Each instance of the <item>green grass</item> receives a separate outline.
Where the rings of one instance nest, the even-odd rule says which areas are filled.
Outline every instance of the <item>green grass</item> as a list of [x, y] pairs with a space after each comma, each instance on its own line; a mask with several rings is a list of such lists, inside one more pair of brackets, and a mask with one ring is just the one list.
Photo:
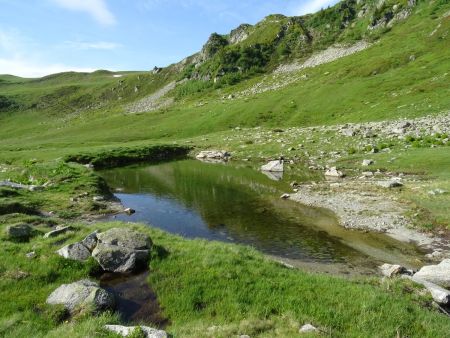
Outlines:
[[[227, 337], [240, 334], [248, 334], [253, 337], [298, 336], [298, 328], [308, 321], [322, 329], [326, 335], [351, 337], [372, 336], [395, 336], [398, 332], [401, 336], [418, 337], [444, 337], [450, 328], [448, 319], [434, 310], [422, 307], [430, 301], [424, 298], [410, 285], [401, 281], [382, 283], [376, 280], [350, 281], [342, 278], [306, 273], [290, 269], [269, 260], [259, 253], [247, 247], [196, 240], [186, 240], [146, 226], [121, 223], [99, 223], [94, 225], [77, 225], [77, 231], [49, 239], [44, 239], [40, 236], [31, 239], [29, 243], [16, 243], [1, 239], [3, 249], [0, 253], [0, 293], [3, 305], [0, 309], [0, 332], [3, 337], [22, 337], [32, 332], [34, 337], [55, 337], [63, 332], [73, 337], [110, 336], [101, 329], [102, 324], [119, 322], [117, 316], [109, 314], [96, 318], [89, 316], [81, 316], [70, 322], [65, 322], [57, 311], [44, 304], [48, 294], [62, 283], [69, 283], [89, 276], [95, 268], [95, 262], [82, 263], [65, 260], [57, 256], [53, 251], [67, 243], [72, 243], [96, 229], [103, 230], [116, 226], [132, 227], [149, 234], [157, 247], [152, 253], [150, 283], [157, 294], [165, 315], [170, 318], [171, 323], [167, 331], [177, 337]], [[38, 257], [31, 260], [25, 257], [26, 252], [35, 251]], [[37, 231], [45, 231], [45, 226], [37, 225]], [[27, 276], [20, 275], [19, 271], [25, 272]], [[209, 328], [216, 325], [215, 331]]]

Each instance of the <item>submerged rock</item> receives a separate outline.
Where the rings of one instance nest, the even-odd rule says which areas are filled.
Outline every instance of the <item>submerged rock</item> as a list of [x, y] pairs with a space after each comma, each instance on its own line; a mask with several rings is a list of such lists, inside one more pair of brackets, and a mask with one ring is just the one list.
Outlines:
[[130, 336], [130, 335], [134, 333], [136, 329], [140, 329], [144, 336], [144, 337], [149, 338], [164, 338], [168, 337], [166, 332], [162, 330], [158, 330], [147, 326], [130, 326], [130, 327], [118, 325], [105, 325], [104, 327], [105, 329], [118, 334], [124, 337]]
[[276, 161], [271, 161], [269, 162], [265, 165], [261, 166], [261, 170], [263, 171], [274, 172], [283, 172], [284, 170], [284, 161], [282, 160], [274, 160]]
[[101, 287], [97, 283], [87, 280], [81, 280], [70, 284], [64, 284], [59, 287], [50, 294], [46, 302], [51, 305], [64, 305], [64, 307], [72, 313], [77, 310], [81, 310], [84, 308], [96, 311], [102, 311], [114, 309], [115, 304], [115, 300], [113, 295]]

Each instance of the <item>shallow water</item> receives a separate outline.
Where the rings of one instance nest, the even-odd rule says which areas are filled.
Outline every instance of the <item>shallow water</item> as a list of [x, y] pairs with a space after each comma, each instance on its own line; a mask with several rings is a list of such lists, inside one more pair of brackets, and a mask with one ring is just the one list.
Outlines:
[[200, 238], [251, 245], [263, 252], [294, 265], [314, 270], [333, 273], [372, 273], [381, 262], [399, 263], [413, 268], [420, 265], [420, 253], [413, 246], [402, 243], [380, 234], [371, 234], [347, 230], [339, 226], [333, 214], [326, 210], [307, 207], [292, 201], [279, 199], [281, 194], [290, 191], [289, 183], [293, 180], [299, 182], [311, 179], [313, 174], [304, 169], [295, 171], [288, 168], [283, 178], [279, 181], [274, 180], [248, 165], [202, 163], [194, 160], [185, 160], [160, 164], [133, 166], [108, 170], [101, 173], [111, 187], [117, 191], [116, 195], [125, 206], [135, 209], [136, 213], [130, 216], [122, 215], [113, 216], [117, 220], [143, 222], [172, 233], [178, 234], [188, 238]]

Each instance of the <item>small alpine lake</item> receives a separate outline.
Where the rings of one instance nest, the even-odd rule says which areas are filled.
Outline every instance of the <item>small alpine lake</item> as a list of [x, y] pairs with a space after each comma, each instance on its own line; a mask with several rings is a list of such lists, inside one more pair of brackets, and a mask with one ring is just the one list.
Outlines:
[[280, 199], [281, 194], [291, 191], [290, 182], [295, 181], [299, 183], [314, 180], [317, 174], [305, 168], [293, 170], [287, 166], [283, 177], [270, 177], [259, 171], [250, 163], [205, 163], [194, 160], [183, 160], [149, 165], [137, 165], [106, 170], [101, 173], [124, 206], [133, 209], [137, 212], [130, 216], [123, 214], [110, 216], [111, 219], [145, 223], [169, 232], [188, 238], [199, 238], [250, 245], [266, 254], [291, 265], [311, 270], [336, 274], [372, 274], [377, 266], [385, 262], [400, 264], [413, 268], [421, 265], [419, 259], [422, 254], [415, 246], [397, 241], [383, 234], [347, 230], [339, 225], [333, 213], [327, 210], [308, 207], [294, 201]]

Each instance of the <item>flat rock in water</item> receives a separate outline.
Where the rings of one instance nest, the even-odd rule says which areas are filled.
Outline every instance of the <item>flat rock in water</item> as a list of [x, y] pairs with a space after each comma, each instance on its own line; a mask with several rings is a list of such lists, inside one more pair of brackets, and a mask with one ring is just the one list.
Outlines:
[[89, 259], [90, 256], [91, 258], [91, 253], [86, 246], [84, 246], [81, 242], [77, 242], [77, 243], [67, 245], [57, 251], [57, 254], [67, 259], [69, 259], [79, 261], [85, 261]]
[[271, 161], [269, 162], [265, 165], [261, 166], [261, 170], [263, 171], [274, 172], [283, 172], [284, 170], [284, 164], [282, 160], [278, 160], [274, 161]]
[[108, 330], [116, 333], [124, 337], [126, 337], [132, 334], [137, 329], [135, 328], [139, 328], [146, 338], [166, 338], [168, 337], [166, 332], [162, 330], [159, 330], [145, 326], [130, 326], [130, 327], [118, 325], [105, 325], [104, 327]]
[[450, 287], [450, 259], [445, 259], [440, 263], [436, 265], [431, 265], [422, 267], [414, 276], [415, 277], [438, 285], [446, 288]]
[[48, 231], [45, 235], [44, 233], [44, 238], [48, 238], [55, 237], [68, 231], [74, 229], [70, 226], [66, 226], [64, 227], [58, 228], [49, 232]]
[[59, 287], [50, 294], [46, 302], [51, 305], [64, 305], [66, 309], [73, 313], [76, 309], [89, 308], [95, 311], [101, 311], [113, 309], [115, 305], [115, 300], [113, 295], [101, 287], [97, 283], [87, 280], [81, 280], [70, 284], [64, 284]]

